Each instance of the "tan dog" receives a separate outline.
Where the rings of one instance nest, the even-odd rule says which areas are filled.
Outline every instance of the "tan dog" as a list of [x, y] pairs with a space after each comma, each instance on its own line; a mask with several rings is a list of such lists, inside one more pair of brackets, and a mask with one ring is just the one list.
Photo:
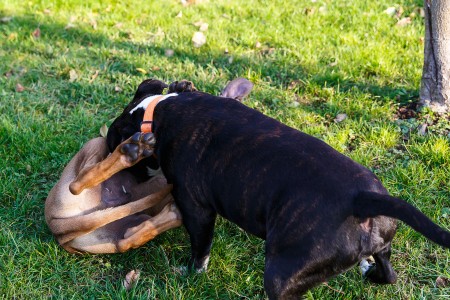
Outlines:
[[95, 253], [111, 253], [124, 252], [132, 248], [136, 248], [144, 244], [166, 230], [182, 225], [181, 217], [170, 193], [172, 186], [167, 184], [165, 179], [162, 175], [156, 176], [145, 182], [138, 183], [134, 175], [125, 169], [135, 164], [143, 158], [150, 156], [153, 152], [154, 139], [152, 134], [138, 134], [121, 143], [110, 156], [105, 138], [96, 138], [89, 141], [84, 146], [73, 158], [65, 168], [60, 179], [49, 193], [45, 203], [45, 216], [47, 224], [61, 246], [66, 250], [72, 253], [80, 252]]

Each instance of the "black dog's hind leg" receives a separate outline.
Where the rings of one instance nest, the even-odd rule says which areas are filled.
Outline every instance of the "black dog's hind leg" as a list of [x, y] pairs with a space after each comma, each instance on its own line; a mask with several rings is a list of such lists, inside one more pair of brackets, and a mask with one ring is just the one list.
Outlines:
[[181, 191], [178, 187], [173, 189], [172, 194], [178, 206], [184, 220], [183, 223], [190, 237], [191, 247], [191, 257], [188, 264], [189, 269], [193, 267], [197, 272], [202, 272], [207, 270], [212, 242], [215, 223], [217, 213], [213, 210], [203, 206], [196, 206], [197, 201], [189, 198], [191, 193], [185, 190]]
[[384, 249], [379, 252], [374, 254], [373, 257], [375, 261], [375, 265], [371, 268], [368, 271], [365, 275], [369, 280], [375, 283], [380, 284], [391, 284], [396, 282], [397, 277], [396, 273], [393, 269], [391, 264], [389, 260], [391, 255], [391, 244], [389, 243]]

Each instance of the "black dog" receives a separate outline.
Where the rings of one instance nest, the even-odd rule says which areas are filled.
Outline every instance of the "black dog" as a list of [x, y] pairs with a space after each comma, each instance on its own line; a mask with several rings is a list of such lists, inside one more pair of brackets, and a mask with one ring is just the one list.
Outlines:
[[[310, 288], [351, 267], [361, 260], [373, 255], [376, 265], [367, 275], [370, 280], [379, 283], [394, 283], [397, 277], [390, 263], [391, 245], [396, 229], [396, 219], [400, 219], [431, 240], [445, 247], [450, 247], [450, 233], [440, 228], [414, 207], [400, 199], [390, 196], [375, 175], [367, 169], [338, 152], [322, 141], [287, 126], [230, 98], [223, 98], [192, 90], [188, 82], [174, 82], [168, 90], [179, 94], [158, 103], [154, 111], [153, 130], [156, 138], [155, 153], [168, 182], [173, 184], [173, 195], [182, 215], [184, 224], [190, 236], [192, 255], [190, 263], [198, 270], [206, 269], [212, 241], [215, 220], [218, 213], [247, 231], [266, 240], [264, 287], [270, 299], [291, 299], [303, 294]], [[149, 80], [141, 84], [132, 102], [112, 125], [107, 137], [113, 150], [120, 142], [139, 130], [145, 108], [136, 108], [146, 97], [162, 93], [165, 86], [161, 81]], [[234, 83], [234, 93], [224, 93], [234, 98], [240, 98], [240, 87], [245, 81]], [[248, 93], [248, 88], [243, 88], [244, 93]]]

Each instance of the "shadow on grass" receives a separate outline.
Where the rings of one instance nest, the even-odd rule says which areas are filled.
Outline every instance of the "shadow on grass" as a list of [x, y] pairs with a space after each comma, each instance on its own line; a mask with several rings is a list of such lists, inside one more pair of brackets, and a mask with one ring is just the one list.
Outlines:
[[[344, 78], [338, 74], [339, 68], [335, 66], [326, 66], [327, 70], [320, 74], [311, 74], [306, 66], [288, 64], [275, 53], [270, 53], [270, 51], [262, 50], [251, 55], [244, 55], [233, 57], [233, 63], [229, 63], [229, 56], [223, 53], [221, 49], [209, 49], [205, 51], [193, 48], [187, 51], [179, 47], [173, 47], [174, 55], [169, 58], [172, 63], [182, 63], [191, 62], [198, 66], [212, 65], [218, 69], [224, 69], [230, 79], [239, 76], [245, 76], [247, 70], [254, 70], [259, 73], [260, 77], [267, 80], [276, 87], [286, 88], [293, 82], [298, 80], [315, 84], [319, 86], [338, 87], [341, 92], [348, 92], [355, 89], [378, 97], [393, 99], [401, 104], [417, 98], [419, 90], [412, 90], [399, 86], [382, 86], [365, 82], [357, 82]], [[17, 27], [23, 32], [31, 34], [36, 28], [40, 28], [41, 34], [40, 40], [50, 45], [62, 45], [70, 49], [104, 47], [125, 52], [132, 56], [148, 55], [161, 58], [168, 59], [165, 54], [166, 48], [154, 45], [150, 45], [132, 42], [126, 39], [124, 34], [118, 30], [118, 39], [113, 39], [99, 32], [93, 32], [80, 27], [66, 28], [66, 24], [51, 22], [45, 22], [37, 21], [37, 16], [31, 14], [16, 17], [9, 23], [0, 25], [0, 27]], [[143, 75], [137, 70], [140, 66], [127, 59], [122, 55], [116, 55], [111, 53], [107, 64], [103, 66], [107, 72], [141, 76]], [[51, 59], [56, 57], [46, 49], [25, 49], [23, 50]], [[149, 74], [164, 77], [164, 67], [159, 71], [154, 71]], [[92, 56], [86, 57], [86, 61], [90, 63], [98, 63]], [[367, 78], [376, 77], [375, 73], [367, 72]], [[67, 79], [68, 74], [63, 73], [61, 79]], [[208, 87], [207, 82], [202, 83]]]

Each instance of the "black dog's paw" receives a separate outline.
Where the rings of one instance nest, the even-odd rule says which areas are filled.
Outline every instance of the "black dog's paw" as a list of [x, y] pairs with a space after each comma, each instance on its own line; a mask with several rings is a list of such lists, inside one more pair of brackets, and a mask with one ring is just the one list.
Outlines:
[[147, 133], [143, 134], [139, 132], [137, 132], [130, 138], [124, 142], [120, 146], [120, 151], [126, 158], [130, 162], [134, 162], [139, 159], [145, 158], [150, 156], [153, 154], [153, 150], [155, 143], [155, 139], [153, 133]]
[[197, 91], [197, 90], [194, 85], [191, 81], [183, 80], [181, 81], [176, 81], [170, 84], [169, 87], [168, 93], [180, 93]]

